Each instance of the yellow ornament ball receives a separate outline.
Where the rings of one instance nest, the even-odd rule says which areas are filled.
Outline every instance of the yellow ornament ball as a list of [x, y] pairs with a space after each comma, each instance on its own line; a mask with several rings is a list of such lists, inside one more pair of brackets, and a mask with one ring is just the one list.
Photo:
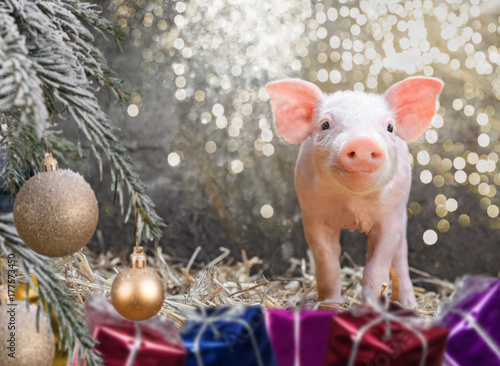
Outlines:
[[[82, 176], [69, 170], [57, 170], [57, 164], [53, 171], [48, 170], [46, 163], [54, 164], [55, 160], [48, 156], [44, 161], [44, 171], [32, 177], [22, 186], [15, 200], [13, 213], [15, 226], [21, 239], [34, 251], [40, 254], [51, 257], [59, 257], [69, 255], [77, 251], [87, 244], [96, 229], [98, 220], [98, 206], [94, 192]], [[53, 165], [48, 165], [50, 169]]]
[[27, 309], [25, 301], [10, 301], [5, 288], [0, 287], [0, 334], [3, 338], [0, 344], [0, 365], [15, 366], [25, 366], [29, 365], [46, 366], [51, 366], [55, 356], [55, 341], [52, 332], [48, 333], [48, 321], [44, 312], [40, 311], [39, 326], [39, 331], [37, 332], [36, 318], [37, 310], [37, 305], [31, 304]]
[[164, 284], [158, 273], [146, 265], [146, 257], [141, 247], [136, 247], [131, 257], [131, 267], [121, 271], [114, 279], [111, 289], [111, 299], [114, 307], [120, 315], [129, 320], [138, 321], [149, 319], [159, 312], [162, 306], [165, 294]]

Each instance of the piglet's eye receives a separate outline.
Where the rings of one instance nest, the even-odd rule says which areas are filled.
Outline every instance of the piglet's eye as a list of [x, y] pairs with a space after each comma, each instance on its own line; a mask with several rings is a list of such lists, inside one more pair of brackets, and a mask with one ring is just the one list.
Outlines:
[[392, 133], [394, 129], [394, 126], [392, 124], [388, 124], [387, 129], [388, 131]]
[[326, 121], [321, 123], [321, 128], [322, 130], [326, 130], [330, 128], [329, 122]]

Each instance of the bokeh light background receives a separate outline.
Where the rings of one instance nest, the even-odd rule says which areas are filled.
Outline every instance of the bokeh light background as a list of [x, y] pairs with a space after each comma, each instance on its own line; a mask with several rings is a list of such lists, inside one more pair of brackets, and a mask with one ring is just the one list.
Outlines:
[[[283, 141], [273, 130], [271, 107], [264, 89], [266, 82], [295, 76], [313, 82], [326, 92], [351, 89], [373, 93], [382, 93], [393, 84], [409, 76], [420, 75], [440, 77], [445, 83], [438, 110], [430, 128], [419, 143], [411, 146], [414, 178], [408, 210], [409, 216], [408, 230], [410, 265], [435, 275], [450, 278], [467, 273], [499, 274], [500, 260], [499, 136], [500, 130], [500, 2], [496, 0], [401, 1], [221, 0], [160, 1], [144, 0], [113, 0], [99, 3], [105, 14], [127, 34], [122, 53], [108, 45], [108, 55], [131, 95], [130, 104], [125, 110], [110, 104], [105, 108], [123, 131], [123, 136], [167, 226], [164, 238], [156, 243], [174, 258], [187, 261], [197, 246], [203, 247], [197, 260], [206, 262], [220, 254], [219, 247], [231, 249], [238, 257], [243, 248], [249, 256], [258, 255], [263, 261], [263, 269], [277, 273], [290, 266], [290, 258], [307, 258], [299, 207], [293, 184], [293, 171], [298, 148]], [[124, 226], [106, 182], [99, 183], [96, 175], [93, 179], [101, 204], [101, 219], [93, 247], [97, 250], [130, 248], [133, 243], [133, 225]], [[361, 234], [342, 233], [343, 248], [360, 264], [364, 264], [365, 242]], [[108, 103], [103, 93], [102, 103]]]

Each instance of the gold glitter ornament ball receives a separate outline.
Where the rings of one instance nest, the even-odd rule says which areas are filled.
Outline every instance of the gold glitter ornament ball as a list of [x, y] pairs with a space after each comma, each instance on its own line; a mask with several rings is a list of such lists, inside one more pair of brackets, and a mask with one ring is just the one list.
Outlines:
[[21, 188], [16, 198], [13, 211], [15, 226], [21, 238], [31, 249], [40, 254], [51, 257], [59, 257], [69, 255], [77, 251], [87, 244], [96, 229], [98, 220], [98, 207], [95, 195], [88, 183], [78, 174], [69, 170], [55, 170], [40, 173], [29, 179]]
[[[41, 310], [39, 320], [39, 332], [37, 332], [36, 318], [37, 306], [32, 303], [27, 309], [25, 301], [15, 301], [11, 302], [6, 295], [6, 290], [0, 288], [0, 334], [2, 337], [0, 344], [0, 365], [5, 366], [51, 366], [55, 356], [55, 342], [52, 333], [48, 331], [47, 318], [45, 313]], [[14, 358], [8, 356], [14, 351]]]
[[131, 257], [131, 267], [121, 271], [114, 279], [111, 289], [111, 299], [114, 307], [120, 315], [129, 320], [138, 321], [149, 319], [159, 312], [162, 306], [165, 294], [164, 285], [162, 280], [158, 273], [146, 265], [146, 257], [141, 247], [136, 247]]

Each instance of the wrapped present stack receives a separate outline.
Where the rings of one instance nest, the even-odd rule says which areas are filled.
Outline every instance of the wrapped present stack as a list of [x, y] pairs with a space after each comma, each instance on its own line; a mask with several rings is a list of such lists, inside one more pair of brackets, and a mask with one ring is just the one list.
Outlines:
[[368, 298], [365, 304], [346, 311], [315, 310], [298, 307], [287, 309], [263, 309], [259, 305], [211, 308], [200, 307], [186, 314], [187, 320], [180, 330], [169, 320], [164, 317], [157, 317], [146, 321], [136, 322], [124, 320], [104, 298], [91, 298], [86, 309], [87, 322], [93, 336], [99, 343], [96, 347], [100, 352], [106, 366], [154, 366], [158, 365], [187, 366], [365, 366], [375, 365], [402, 366], [468, 366], [472, 365], [491, 366], [500, 366], [500, 334], [497, 330], [500, 323], [500, 278], [465, 277], [458, 286], [451, 301], [444, 306], [437, 318], [423, 318], [384, 297], [373, 299]]

